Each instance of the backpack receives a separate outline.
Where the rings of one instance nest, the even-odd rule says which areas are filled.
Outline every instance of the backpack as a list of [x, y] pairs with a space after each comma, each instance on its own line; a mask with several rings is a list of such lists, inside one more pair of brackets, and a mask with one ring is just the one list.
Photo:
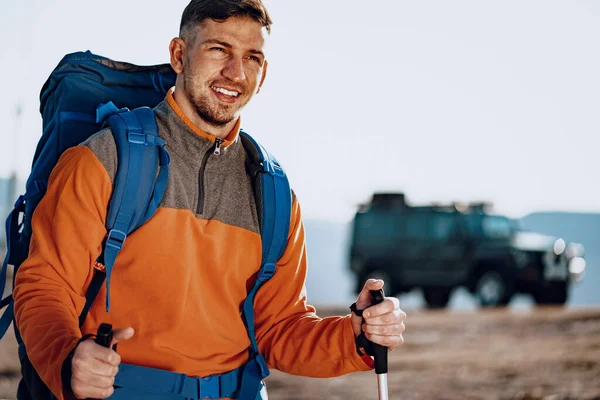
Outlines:
[[[112, 268], [127, 236], [153, 216], [163, 196], [168, 178], [169, 156], [165, 148], [166, 143], [158, 135], [158, 129], [152, 108], [164, 99], [169, 88], [175, 85], [176, 75], [169, 64], [144, 67], [108, 59], [87, 51], [68, 54], [62, 59], [43, 86], [40, 97], [40, 109], [43, 119], [43, 133], [35, 153], [31, 173], [27, 181], [25, 194], [19, 197], [6, 222], [7, 253], [0, 272], [0, 293], [4, 292], [8, 264], [14, 267], [13, 284], [19, 267], [27, 257], [32, 233], [31, 220], [34, 211], [45, 193], [49, 176], [60, 156], [65, 150], [82, 142], [106, 125], [111, 127], [119, 155], [117, 172], [109, 205], [106, 224], [107, 232], [98, 261], [105, 266], [105, 271], [96, 270], [86, 296], [86, 304], [79, 318], [80, 328], [105, 281], [108, 294]], [[247, 168], [254, 181], [254, 190], [259, 218], [262, 243], [262, 258], [256, 281], [244, 302], [242, 314], [251, 343], [250, 360], [241, 373], [240, 399], [254, 399], [261, 388], [261, 382], [269, 373], [265, 360], [259, 352], [255, 335], [254, 318], [254, 297], [261, 285], [275, 274], [275, 265], [285, 250], [290, 221], [292, 197], [287, 177], [277, 161], [261, 145], [245, 132], [240, 131], [241, 140], [251, 160]], [[19, 385], [17, 397], [21, 399], [52, 399], [53, 395], [41, 380], [28, 359], [26, 349], [15, 322], [14, 327], [23, 377]], [[0, 319], [0, 340], [4, 335], [14, 318], [12, 294], [0, 303], [0, 309], [7, 307]], [[107, 310], [111, 307], [107, 296]]]

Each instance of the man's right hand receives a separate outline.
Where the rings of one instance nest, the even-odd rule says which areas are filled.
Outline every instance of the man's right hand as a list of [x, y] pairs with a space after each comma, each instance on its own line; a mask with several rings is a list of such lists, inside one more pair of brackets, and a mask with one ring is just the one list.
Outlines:
[[89, 339], [82, 342], [78, 345], [73, 356], [72, 361], [71, 389], [76, 398], [81, 399], [89, 398], [98, 399], [103, 399], [111, 396], [114, 390], [113, 386], [118, 367], [121, 361], [119, 354], [112, 350], [113, 345], [121, 341], [129, 339], [135, 334], [133, 328], [125, 328], [114, 331], [112, 343], [110, 347], [106, 348], [95, 343], [94, 339]]

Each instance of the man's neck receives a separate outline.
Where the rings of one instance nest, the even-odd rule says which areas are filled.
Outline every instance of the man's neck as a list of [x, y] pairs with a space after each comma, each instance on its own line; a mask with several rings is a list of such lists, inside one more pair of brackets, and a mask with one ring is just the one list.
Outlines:
[[176, 103], [187, 118], [198, 128], [202, 131], [222, 139], [226, 139], [229, 135], [231, 131], [235, 126], [237, 121], [236, 119], [225, 125], [219, 127], [209, 124], [201, 118], [197, 114], [186, 97], [182, 90], [175, 90], [173, 94]]

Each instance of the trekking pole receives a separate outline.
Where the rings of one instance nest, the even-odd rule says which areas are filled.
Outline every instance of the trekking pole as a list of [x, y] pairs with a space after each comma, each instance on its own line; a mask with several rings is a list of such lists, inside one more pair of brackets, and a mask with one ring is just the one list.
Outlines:
[[107, 348], [109, 347], [113, 337], [112, 325], [104, 323], [102, 323], [98, 329], [96, 337], [95, 342], [100, 345]]
[[[387, 379], [388, 367], [388, 348], [382, 345], [373, 343], [373, 351], [375, 367], [375, 372], [377, 377], [379, 400], [388, 400], [388, 383]], [[372, 305], [381, 303], [384, 299], [383, 290], [370, 290], [373, 301]]]
[[97, 334], [94, 342], [104, 347], [109, 348], [113, 338], [113, 332], [111, 324], [102, 323], [98, 329]]

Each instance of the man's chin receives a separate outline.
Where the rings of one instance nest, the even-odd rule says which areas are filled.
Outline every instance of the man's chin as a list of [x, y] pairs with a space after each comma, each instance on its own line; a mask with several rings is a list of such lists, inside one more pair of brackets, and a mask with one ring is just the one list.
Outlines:
[[230, 111], [226, 113], [222, 112], [221, 113], [195, 106], [196, 114], [206, 123], [212, 126], [218, 127], [222, 127], [232, 122], [238, 118], [238, 116]]
[[235, 111], [229, 108], [226, 110], [219, 110], [222, 112], [211, 113], [212, 120], [221, 126], [224, 126], [237, 120], [239, 116], [239, 112], [240, 110], [236, 107]]
[[234, 117], [212, 116], [204, 115], [200, 115], [201, 119], [203, 120], [207, 123], [213, 126], [218, 127], [222, 127], [227, 125], [231, 123], [236, 120], [237, 117], [233, 116]]

